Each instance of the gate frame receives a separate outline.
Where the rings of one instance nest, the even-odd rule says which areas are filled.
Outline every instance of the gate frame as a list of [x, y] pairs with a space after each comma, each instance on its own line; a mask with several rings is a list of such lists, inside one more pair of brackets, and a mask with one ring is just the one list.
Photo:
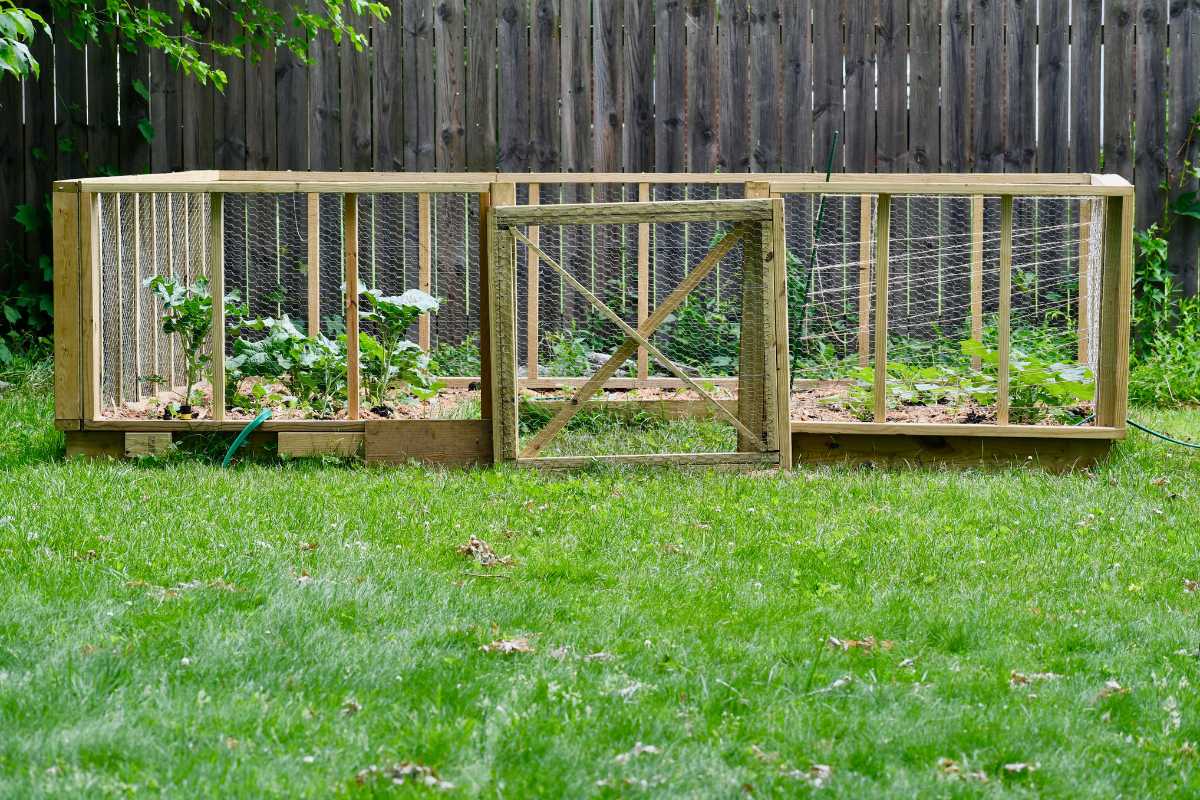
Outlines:
[[[492, 205], [486, 230], [491, 267], [488, 284], [488, 301], [491, 329], [492, 444], [495, 462], [525, 467], [571, 468], [596, 462], [642, 464], [774, 466], [784, 470], [791, 469], [787, 303], [783, 200], [769, 197], [758, 199], [694, 201], [561, 204], [541, 206]], [[631, 454], [575, 457], [525, 457], [520, 453], [518, 428], [517, 245], [517, 225], [657, 224], [688, 221], [731, 222], [739, 227], [727, 233], [744, 241], [743, 296], [737, 414], [739, 432], [737, 451], [720, 453]], [[688, 296], [724, 254], [721, 240], [695, 265], [687, 265], [688, 273], [656, 313], [629, 330], [610, 360], [625, 361], [616, 356], [625, 347], [631, 354], [653, 334], [674, 306]], [[588, 381], [563, 409], [580, 408], [606, 380]], [[493, 184], [492, 198], [515, 196], [512, 184]], [[744, 377], [747, 362], [762, 365], [760, 376]], [[689, 279], [701, 269], [705, 272], [689, 286]]]

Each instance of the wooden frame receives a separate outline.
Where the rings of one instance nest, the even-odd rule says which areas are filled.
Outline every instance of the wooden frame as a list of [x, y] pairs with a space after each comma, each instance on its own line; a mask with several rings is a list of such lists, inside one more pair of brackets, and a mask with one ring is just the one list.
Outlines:
[[[593, 204], [540, 205], [540, 188], [550, 184], [637, 184], [639, 202], [605, 205], [603, 222], [629, 222], [648, 235], [651, 219], [681, 221], [709, 218], [715, 201], [648, 202], [655, 185], [686, 183], [744, 184], [745, 201], [731, 221], [770, 225], [774, 235], [760, 239], [762, 258], [772, 271], [772, 310], [763, 317], [762, 327], [787, 332], [786, 272], [773, 264], [786, 245], [782, 235], [782, 204], [796, 191], [861, 197], [919, 195], [966, 196], [980, 209], [984, 197], [1006, 198], [1010, 216], [1013, 197], [1076, 197], [1084, 209], [1095, 208], [1102, 227], [1100, 253], [1091, 254], [1085, 226], [1078, 246], [1081, 270], [1090, 254], [1100, 259], [1099, 333], [1095, 341], [1082, 341], [1087, 332], [1081, 319], [1079, 359], [1098, 359], [1096, 424], [1067, 432], [1049, 426], [981, 425], [948, 434], [930, 425], [883, 423], [876, 408], [877, 429], [829, 432], [825, 423], [783, 423], [770, 446], [784, 452], [798, 435], [961, 436], [1111, 441], [1124, 435], [1132, 258], [1133, 187], [1117, 176], [1062, 174], [1022, 175], [832, 175], [828, 184], [819, 174], [743, 174], [343, 173], [239, 172], [205, 170], [171, 174], [109, 177], [57, 182], [54, 187], [55, 426], [73, 434], [76, 450], [87, 437], [123, 432], [237, 431], [244, 423], [223, 419], [223, 365], [215, 358], [212, 419], [182, 421], [104, 419], [101, 412], [101, 312], [102, 302], [100, 193], [197, 193], [210, 195], [213, 210], [221, 210], [223, 193], [295, 192], [307, 196], [308, 251], [306, 313], [310, 327], [319, 327], [321, 268], [316, 233], [320, 193], [347, 195], [347, 216], [355, 194], [401, 192], [417, 195], [427, 217], [433, 194], [472, 193], [480, 195], [480, 288], [489, 296], [479, 309], [482, 375], [451, 378], [453, 385], [478, 385], [482, 391], [483, 419], [464, 422], [469, 451], [486, 438], [489, 454], [515, 440], [515, 431], [496, 429], [495, 422], [510, 413], [507, 400], [521, 387], [550, 388], [585, 384], [585, 380], [549, 376], [518, 379], [493, 363], [493, 352], [516, 343], [515, 319], [495, 319], [494, 295], [515, 290], [511, 274], [491, 267], [515, 245], [515, 238], [491, 226], [497, 217], [503, 224], [570, 224], [595, 217]], [[263, 432], [357, 433], [367, 437], [391, 424], [412, 432], [434, 430], [425, 421], [298, 420], [267, 422]], [[764, 417], [786, 419], [789, 364], [782, 336], [763, 395], [774, 399], [774, 408]], [[886, 256], [886, 247], [865, 305], [875, 302], [876, 366], [887, 365], [877, 351], [886, 338]], [[651, 318], [649, 236], [641, 235], [637, 251], [638, 330]], [[684, 380], [649, 376], [650, 351], [636, 342], [638, 377], [613, 379], [606, 387], [666, 387], [687, 385]], [[1003, 301], [1011, 288], [1011, 221], [1001, 275]], [[420, 250], [422, 286], [431, 286], [428, 230]], [[222, 264], [222, 236], [214, 235], [204, 258], [212, 265]], [[535, 306], [521, 334], [529, 344], [536, 341], [538, 320]], [[516, 206], [516, 185], [529, 185], [530, 205]], [[224, 349], [222, 324], [213, 328], [213, 353]], [[223, 269], [212, 270], [214, 294], [223, 289]], [[162, 258], [156, 251], [136, 252], [137, 260]], [[221, 214], [210, 219], [213, 233], [220, 233]], [[422, 341], [429, 342], [428, 320], [424, 321]], [[505, 398], [501, 413], [494, 413], [499, 397]], [[880, 209], [881, 234], [888, 215]], [[541, 268], [533, 258], [531, 275]]]
[[[488, 218], [488, 233], [491, 243], [492, 273], [488, 296], [493, 332], [491, 377], [496, 396], [492, 420], [494, 460], [525, 466], [573, 466], [597, 459], [538, 457], [541, 450], [640, 347], [660, 362], [705, 399], [718, 416], [728, 418], [739, 432], [737, 453], [704, 454], [703, 463], [760, 464], [765, 460], [786, 468], [791, 465], [785, 454], [781, 461], [780, 441], [790, 440], [777, 386], [787, 386], [787, 340], [775, 333], [786, 328], [777, 317], [780, 307], [786, 311], [786, 276], [780, 274], [784, 259], [777, 257], [776, 244], [784, 240], [775, 227], [783, 222], [782, 200], [768, 198], [760, 199], [651, 203], [639, 202], [545, 206], [494, 206]], [[572, 286], [626, 335], [623, 343], [557, 412], [546, 425], [523, 446], [519, 444], [516, 315], [516, 247], [518, 242]], [[689, 271], [672, 293], [633, 329], [538, 246], [521, 228], [555, 224], [636, 224], [640, 226], [694, 220], [736, 223]], [[650, 336], [740, 240], [744, 245], [743, 274], [743, 313], [738, 401], [735, 414], [710, 396], [649, 341]], [[613, 456], [602, 460], [620, 463], [698, 463], [694, 454], [665, 454], [653, 456]]]

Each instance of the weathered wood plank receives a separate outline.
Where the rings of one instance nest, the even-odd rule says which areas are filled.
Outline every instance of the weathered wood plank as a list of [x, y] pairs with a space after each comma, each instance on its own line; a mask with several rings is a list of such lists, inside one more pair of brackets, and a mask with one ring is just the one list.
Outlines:
[[880, 0], [876, 42], [878, 71], [878, 100], [876, 145], [877, 167], [880, 172], [907, 172], [910, 150], [908, 144], [907, 78], [908, 74], [908, 4], [902, 0]]
[[[171, 63], [169, 58], [161, 49], [153, 49], [150, 55], [150, 118], [156, 135], [151, 143], [151, 171], [156, 172], [182, 171], [182, 132], [183, 119], [181, 115], [182, 90], [182, 71]], [[151, 0], [151, 8], [168, 16], [171, 20], [164, 27], [164, 32], [170, 35], [179, 35], [179, 8], [176, 0]], [[85, 152], [86, 137], [82, 135], [75, 139], [81, 153]], [[86, 112], [86, 94], [78, 107], [81, 112]], [[273, 139], [269, 144], [269, 149], [274, 152], [276, 144]], [[85, 114], [80, 117], [80, 125], [86, 125]]]
[[623, 16], [625, 29], [623, 51], [623, 110], [622, 161], [625, 170], [633, 172], [651, 170], [655, 164], [654, 104], [653, 89], [654, 72], [652, 51], [653, 45], [653, 16], [651, 0], [624, 0]]
[[835, 434], [796, 432], [792, 435], [795, 465], [801, 466], [869, 464], [882, 467], [929, 466], [962, 468], [1032, 466], [1052, 472], [1063, 472], [1090, 467], [1101, 460], [1109, 451], [1112, 442], [1105, 439], [1068, 439], [1046, 438], [1002, 438], [969, 435], [943, 436], [923, 433]]
[[463, 170], [466, 164], [465, 129], [466, 112], [465, 105], [465, 73], [464, 56], [465, 40], [464, 17], [464, 0], [436, 0], [434, 12], [434, 34], [437, 51], [435, 69], [436, 80], [435, 97], [436, 123], [435, 158], [436, 168], [440, 171]]
[[757, 172], [778, 172], [782, 163], [782, 141], [780, 99], [782, 79], [782, 58], [780, 50], [780, 0], [751, 0], [750, 21], [750, 90], [751, 170]]
[[999, 270], [999, 308], [997, 318], [998, 357], [997, 378], [996, 424], [1001, 426], [1009, 424], [1010, 396], [1011, 308], [1013, 199], [1011, 195], [1004, 195], [1001, 199]]
[[358, 50], [348, 37], [343, 38], [338, 54], [340, 75], [340, 141], [341, 147], [340, 160], [342, 170], [370, 170], [374, 164], [372, 118], [372, 90], [370, 34], [371, 17], [366, 14], [355, 14], [352, 10], [347, 12], [347, 22], [368, 36], [368, 45]]
[[622, 96], [625, 60], [622, 50], [623, 0], [594, 0], [593, 9], [592, 43], [594, 75], [592, 122], [594, 133], [592, 165], [595, 170], [619, 171], [621, 166], [622, 142], [622, 118], [624, 107]]
[[836, 132], [840, 135], [838, 151], [833, 160], [835, 171], [840, 171], [844, 163], [844, 114], [845, 106], [843, 94], [843, 15], [827, 7], [813, 14], [813, 158], [815, 170], [823, 170]]
[[[254, 52], [248, 44], [244, 48], [245, 57], [246, 139], [246, 168], [272, 170], [277, 168], [278, 162], [277, 148], [278, 128], [278, 118], [276, 114], [276, 52], [273, 47]], [[152, 65], [152, 79], [155, 78]], [[152, 112], [154, 106], [152, 97]]]
[[82, 419], [83, 356], [81, 292], [81, 267], [79, 229], [79, 193], [55, 191], [53, 195], [53, 252], [54, 270], [53, 291], [54, 313], [54, 373], [55, 419]]
[[1066, 2], [1040, 3], [1039, 14], [1038, 64], [1038, 135], [1037, 170], [1045, 172], [1068, 171], [1071, 167], [1068, 127], [1070, 111], [1069, 59], [1069, 18], [1070, 4]]
[[686, 7], [685, 33], [687, 42], [686, 62], [687, 164], [690, 172], [710, 172], [717, 166], [718, 118], [717, 102], [720, 88], [717, 69], [717, 17], [716, 0], [692, 0]]
[[[57, 179], [79, 178], [86, 175], [85, 160], [87, 156], [87, 99], [85, 50], [71, 44], [63, 35], [55, 44], [54, 72], [56, 109], [55, 114], [55, 139], [57, 146], [57, 162], [55, 175]], [[6, 138], [9, 147], [17, 146], [17, 152], [22, 152], [16, 142]], [[18, 81], [10, 77], [5, 81], [19, 85]], [[150, 88], [152, 95], [158, 87], [152, 82]], [[18, 114], [16, 122], [19, 126], [21, 120]]]
[[466, 166], [468, 170], [483, 171], [495, 169], [497, 161], [497, 78], [496, 74], [498, 19], [496, 2], [471, 3], [467, 10], [466, 125]]
[[561, 7], [560, 74], [562, 168], [569, 172], [591, 172], [593, 155], [592, 132], [592, 62], [590, 26], [591, 20], [591, 5], [585, 2], [566, 2]]
[[1101, 56], [1103, 13], [1102, 0], [1072, 0], [1071, 43], [1071, 94], [1070, 98], [1071, 120], [1070, 130], [1071, 142], [1071, 168], [1081, 172], [1095, 172], [1100, 170], [1101, 112]]
[[[217, 67], [225, 71], [227, 82], [223, 91], [214, 94], [213, 109], [213, 163], [202, 166], [223, 169], [246, 169], [246, 132], [247, 128], [245, 66], [241, 57], [230, 55], [219, 55], [214, 58]], [[224, 43], [232, 42], [240, 30], [232, 14], [213, 14], [212, 32], [214, 40]], [[122, 103], [126, 99], [125, 78], [126, 52], [122, 50], [120, 65], [122, 80]], [[122, 164], [122, 171], [126, 173], [138, 171], [128, 169]], [[128, 126], [122, 125], [123, 133], [127, 135]], [[124, 120], [125, 108], [123, 103], [122, 116]]]
[[364, 438], [365, 461], [369, 465], [403, 464], [412, 461], [431, 464], [468, 466], [478, 464], [489, 464], [492, 460], [492, 436], [489, 420], [387, 420], [366, 422]]
[[1160, 186], [1167, 178], [1167, 101], [1168, 97], [1167, 60], [1163, 56], [1168, 46], [1167, 14], [1163, 3], [1156, 0], [1138, 0], [1136, 43], [1136, 72], [1138, 79], [1136, 94], [1136, 109], [1135, 170], [1137, 205], [1136, 224], [1140, 229], [1161, 220], [1165, 203]]
[[[353, 432], [305, 432], [293, 431], [278, 433], [277, 453], [281, 456], [293, 458], [306, 458], [330, 456], [344, 458], [351, 458], [360, 455], [363, 450], [365, 434]], [[418, 424], [422, 422], [413, 420]]]
[[783, 60], [781, 108], [783, 138], [781, 167], [786, 171], [808, 171], [813, 169], [812, 132], [813, 119], [812, 98], [812, 61], [811, 20], [812, 12], [810, 0], [794, 0], [787, 4], [781, 18], [783, 49]]
[[749, 118], [749, 10], [747, 0], [720, 0], [720, 24], [718, 28], [720, 109], [717, 165], [724, 171], [747, 172], [751, 170], [751, 153], [749, 126], [745, 123]]
[[1006, 45], [1007, 105], [1004, 169], [1011, 172], [1031, 172], [1034, 167], [1036, 152], [1037, 74], [1037, 0], [1009, 0], [1007, 8], [1007, 40]]
[[437, 122], [434, 104], [434, 91], [436, 79], [434, 72], [434, 39], [433, 6], [431, 0], [414, 0], [402, 4], [404, 34], [403, 45], [403, 86], [404, 168], [409, 171], [432, 171], [435, 166], [435, 145]]
[[529, 3], [525, 0], [500, 0], [498, 12], [496, 53], [502, 102], [498, 102], [498, 148], [497, 165], [500, 170], [520, 172], [530, 169], [530, 84]]
[[940, 122], [941, 172], [964, 172], [969, 168], [970, 104], [970, 28], [968, 0], [943, 0], [941, 25], [941, 105]]
[[[1200, 184], [1195, 177], [1188, 177], [1187, 169], [1200, 163], [1200, 137], [1193, 129], [1192, 119], [1200, 112], [1200, 2], [1173, 2], [1170, 7], [1169, 25], [1170, 37], [1170, 116], [1167, 145], [1169, 174], [1172, 178], [1169, 200], [1173, 204], [1180, 194], [1199, 189]], [[1200, 252], [1200, 220], [1178, 214], [1173, 225], [1169, 255], [1170, 268], [1188, 297], [1197, 294], [1197, 257]]]
[[976, 172], [1002, 172], [1004, 168], [1004, 127], [1002, 123], [1006, 82], [1004, 67], [1004, 9], [1002, 3], [995, 0], [974, 0], [972, 9], [974, 37], [972, 72], [974, 94], [970, 162]]
[[937, 3], [910, 3], [909, 32], [910, 84], [909, 148], [908, 169], [913, 172], [934, 172], [939, 170], [941, 162], [939, 96], [941, 76], [940, 8]]
[[1129, 180], [1133, 181], [1133, 127], [1135, 60], [1134, 45], [1136, 0], [1106, 0], [1104, 14], [1103, 78], [1104, 88], [1103, 115], [1104, 171], [1119, 174]]
[[874, 338], [873, 413], [875, 422], [882, 423], [886, 418], [886, 411], [888, 316], [888, 294], [889, 248], [891, 221], [891, 196], [881, 193], [877, 199], [877, 218], [875, 284], [874, 301], [875, 305]]
[[173, 436], [170, 432], [129, 432], [124, 434], [124, 448], [123, 455], [127, 458], [162, 456], [167, 455], [172, 450]]
[[660, 0], [655, 7], [655, 45], [654, 116], [656, 169], [662, 173], [685, 170], [686, 159], [685, 120], [686, 116], [685, 99], [686, 44], [685, 14], [682, 0]]
[[[286, 48], [280, 48], [277, 52], [275, 62], [275, 118], [283, 123], [276, 126], [277, 167], [281, 170], [305, 170], [309, 168], [308, 152], [309, 148], [309, 126], [301, 121], [309, 119], [310, 74], [306, 66], [293, 52]], [[273, 0], [276, 10], [286, 14], [291, 5], [291, 0]], [[399, 25], [399, 18], [394, 23]]]
[[372, 35], [373, 65], [372, 72], [373, 162], [375, 170], [398, 171], [404, 170], [404, 102], [405, 86], [403, 68], [404, 27], [401, 8], [396, 8], [386, 22], [374, 21]]
[[876, 167], [875, 114], [875, 30], [875, 4], [870, 0], [846, 0], [845, 37], [846, 44], [845, 63], [846, 98], [845, 121], [845, 167], [847, 171], [874, 172]]
[[559, 123], [559, 97], [549, 88], [559, 86], [560, 76], [559, 12], [560, 0], [533, 0], [534, 13], [530, 34], [530, 168], [540, 171], [559, 171], [562, 165], [561, 154], [561, 131]]
[[658, 223], [698, 221], [762, 221], [771, 219], [770, 199], [746, 200], [680, 201], [660, 201], [645, 203], [625, 203], [610, 205], [579, 203], [532, 206], [505, 206], [496, 208], [494, 214], [502, 225], [632, 224], [642, 222]]

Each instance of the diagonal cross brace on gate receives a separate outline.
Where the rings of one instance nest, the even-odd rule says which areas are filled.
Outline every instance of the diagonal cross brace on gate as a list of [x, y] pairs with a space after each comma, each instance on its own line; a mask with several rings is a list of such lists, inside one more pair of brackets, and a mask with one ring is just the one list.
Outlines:
[[739, 226], [724, 235], [666, 301], [636, 330], [518, 229], [511, 228], [512, 233], [538, 255], [545, 264], [557, 272], [605, 316], [627, 334], [622, 344], [597, 372], [527, 445], [521, 454], [521, 458], [531, 458], [579, 412], [599, 387], [626, 361], [639, 345], [665, 367], [707, 401], [760, 449], [766, 449], [760, 438], [731, 412], [714, 398], [649, 341], [649, 337], [713, 268], [744, 237], [745, 229]]

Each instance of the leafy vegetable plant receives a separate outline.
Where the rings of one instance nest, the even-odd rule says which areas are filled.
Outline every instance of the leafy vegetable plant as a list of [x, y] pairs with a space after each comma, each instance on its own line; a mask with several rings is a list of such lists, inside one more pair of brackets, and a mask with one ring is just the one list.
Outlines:
[[[240, 326], [242, 330], [266, 333], [255, 340], [240, 335], [233, 343], [233, 355], [226, 360], [226, 376], [235, 383], [246, 377], [257, 377], [277, 381], [284, 386], [290, 397], [284, 400], [311, 407], [320, 414], [330, 414], [343, 402], [346, 395], [346, 362], [343, 344], [320, 335], [310, 337], [301, 331], [285, 314], [278, 319], [266, 318], [246, 321]], [[261, 401], [270, 399], [265, 389], [255, 389], [256, 396], [250, 399]]]
[[202, 372], [211, 361], [207, 346], [212, 327], [213, 303], [207, 279], [199, 278], [189, 287], [175, 277], [154, 276], [143, 282], [161, 302], [163, 308], [162, 329], [165, 334], [178, 336], [185, 367], [185, 391], [182, 399], [183, 413], [188, 413], [193, 397], [193, 392]]
[[406, 338], [407, 332], [421, 314], [437, 312], [439, 301], [423, 291], [411, 289], [398, 296], [385, 296], [379, 290], [369, 289], [360, 292], [360, 321], [368, 324], [374, 332], [361, 331], [359, 336], [360, 354], [363, 366], [363, 384], [369, 402], [376, 408], [386, 407], [388, 390], [397, 382], [402, 383], [406, 391], [422, 399], [432, 396], [440, 387], [430, 371], [431, 359], [419, 346]]

